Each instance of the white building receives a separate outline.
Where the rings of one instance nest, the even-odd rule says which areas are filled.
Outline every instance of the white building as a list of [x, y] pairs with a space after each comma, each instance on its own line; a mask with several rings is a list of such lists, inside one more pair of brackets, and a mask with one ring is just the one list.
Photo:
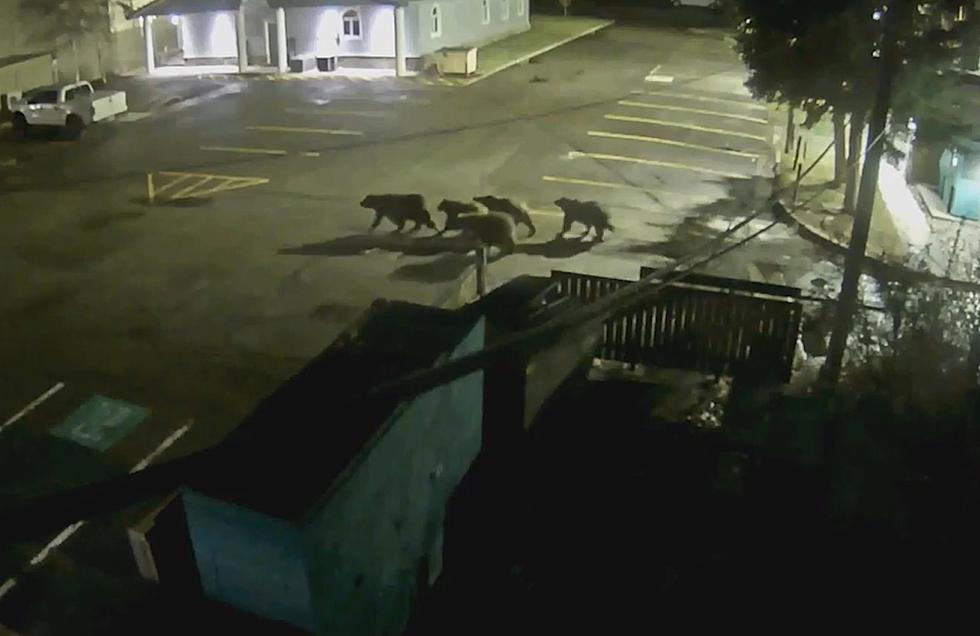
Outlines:
[[[233, 64], [243, 71], [251, 67], [274, 67], [283, 72], [312, 69], [331, 70], [335, 67], [394, 68], [400, 74], [420, 67], [423, 56], [446, 48], [478, 46], [530, 28], [528, 0], [362, 0], [357, 4], [336, 0], [156, 0], [136, 11], [131, 17], [142, 20], [148, 72], [162, 65], [198, 65]], [[146, 29], [145, 25], [163, 19], [177, 26], [176, 55], [161, 59], [158, 45], [152, 40], [157, 28]]]

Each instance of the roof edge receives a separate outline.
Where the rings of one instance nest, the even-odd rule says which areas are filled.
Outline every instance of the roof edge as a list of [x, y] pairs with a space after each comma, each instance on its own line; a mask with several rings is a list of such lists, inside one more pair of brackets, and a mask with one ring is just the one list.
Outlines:
[[[128, 19], [135, 19], [150, 16], [154, 16], [222, 11], [237, 10], [240, 6], [243, 0], [155, 0], [128, 14]], [[201, 5], [199, 9], [191, 5]]]

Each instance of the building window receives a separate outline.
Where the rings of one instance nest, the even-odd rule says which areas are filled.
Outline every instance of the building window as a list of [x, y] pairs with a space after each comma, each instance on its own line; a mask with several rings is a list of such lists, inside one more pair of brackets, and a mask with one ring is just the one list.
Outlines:
[[361, 21], [360, 16], [357, 10], [351, 9], [344, 12], [342, 16], [342, 34], [345, 39], [361, 39]]
[[441, 36], [442, 32], [441, 8], [438, 4], [434, 4], [431, 11], [431, 37], [437, 37]]
[[481, 4], [482, 14], [481, 22], [485, 25], [490, 23], [491, 19], [491, 15], [490, 4], [489, 0], [481, 0]]
[[517, 16], [524, 16], [525, 12], [525, 6], [526, 0], [517, 0]]
[[510, 16], [510, 0], [500, 0], [501, 4], [501, 20], [505, 21], [509, 20]]

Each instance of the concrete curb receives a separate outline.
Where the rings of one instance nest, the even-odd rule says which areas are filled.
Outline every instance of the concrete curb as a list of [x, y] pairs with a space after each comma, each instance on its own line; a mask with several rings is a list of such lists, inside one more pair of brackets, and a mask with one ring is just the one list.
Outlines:
[[[980, 284], [965, 280], [946, 277], [927, 272], [911, 269], [903, 265], [887, 261], [872, 255], [865, 254], [863, 268], [871, 275], [878, 275], [885, 278], [896, 278], [903, 276], [917, 282], [939, 284], [966, 291], [975, 292], [980, 291]], [[786, 207], [786, 213], [804, 238], [840, 255], [846, 255], [849, 245], [832, 237], [821, 228], [800, 220], [799, 216]]]
[[603, 23], [590, 28], [581, 32], [552, 43], [546, 46], [507, 62], [502, 65], [482, 74], [466, 79], [454, 80], [451, 86], [464, 87], [472, 85], [503, 71], [583, 37], [594, 34], [603, 29], [613, 25], [615, 20], [608, 20]]

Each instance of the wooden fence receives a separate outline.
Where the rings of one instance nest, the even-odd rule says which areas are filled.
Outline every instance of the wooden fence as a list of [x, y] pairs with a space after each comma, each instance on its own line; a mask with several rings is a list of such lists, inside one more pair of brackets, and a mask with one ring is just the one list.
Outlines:
[[[789, 380], [802, 314], [798, 289], [698, 274], [694, 274], [665, 288], [633, 308], [610, 317], [605, 323], [599, 357], [608, 360], [729, 375], [748, 373], [771, 376], [783, 381]], [[582, 274], [554, 271], [551, 276], [561, 293], [588, 303], [633, 282]], [[640, 275], [646, 276], [656, 272], [644, 269]]]

